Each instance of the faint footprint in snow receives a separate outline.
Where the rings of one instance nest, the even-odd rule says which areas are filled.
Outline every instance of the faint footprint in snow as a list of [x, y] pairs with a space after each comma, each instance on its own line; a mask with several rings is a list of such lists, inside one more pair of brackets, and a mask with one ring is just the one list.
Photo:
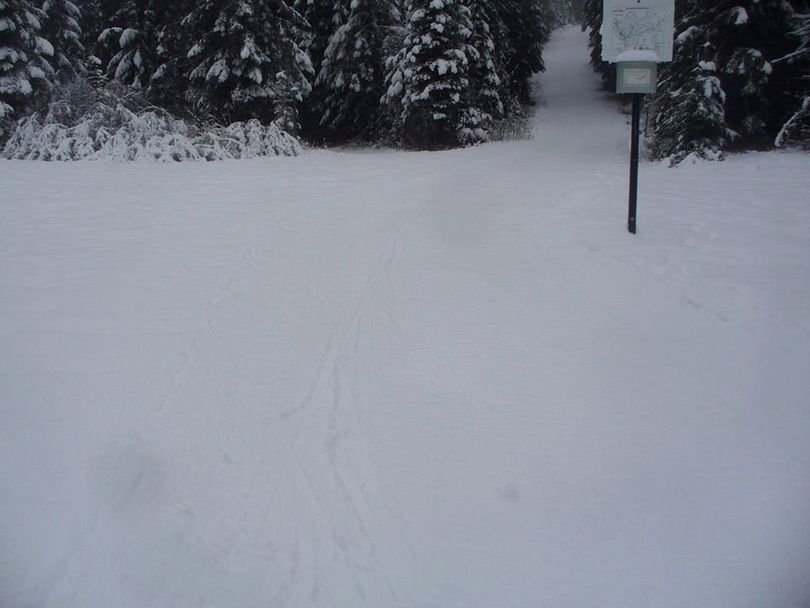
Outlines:
[[499, 498], [505, 502], [514, 504], [518, 503], [520, 499], [520, 493], [518, 488], [514, 483], [509, 483], [499, 488], [498, 487], [497, 491]]

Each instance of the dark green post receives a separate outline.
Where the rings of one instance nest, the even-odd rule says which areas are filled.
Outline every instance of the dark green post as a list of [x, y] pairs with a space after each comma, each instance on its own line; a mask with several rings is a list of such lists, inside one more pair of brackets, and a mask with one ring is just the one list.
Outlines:
[[638, 182], [640, 147], [640, 138], [641, 116], [644, 94], [633, 94], [632, 119], [631, 150], [630, 184], [629, 197], [628, 231], [635, 235], [637, 231], [636, 223], [638, 188]]

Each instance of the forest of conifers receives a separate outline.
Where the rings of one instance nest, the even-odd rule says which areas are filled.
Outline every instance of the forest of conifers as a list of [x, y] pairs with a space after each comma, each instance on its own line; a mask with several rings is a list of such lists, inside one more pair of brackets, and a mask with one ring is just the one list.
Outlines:
[[[610, 87], [615, 67], [600, 61], [602, 0], [179, 0], [169, 3], [157, 0], [0, 0], [0, 143], [62, 139], [68, 131], [73, 139], [45, 158], [81, 158], [78, 148], [92, 149], [126, 118], [148, 112], [161, 124], [184, 124], [183, 129], [247, 124], [271, 128], [277, 136], [317, 144], [378, 144], [423, 149], [465, 146], [513, 135], [531, 100], [530, 78], [544, 69], [543, 48], [555, 28], [577, 22], [590, 29], [593, 65]], [[806, 144], [810, 130], [810, 50], [808, 46], [809, 10], [806, 0], [676, 0], [676, 59], [663, 67], [659, 92], [649, 101], [647, 131], [653, 156], [678, 162], [686, 157], [721, 158], [727, 150]]]

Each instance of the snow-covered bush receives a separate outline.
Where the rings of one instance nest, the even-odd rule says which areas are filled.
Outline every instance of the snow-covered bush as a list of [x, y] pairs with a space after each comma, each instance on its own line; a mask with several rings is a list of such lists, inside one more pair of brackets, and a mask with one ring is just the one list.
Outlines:
[[494, 122], [490, 130], [490, 141], [500, 142], [505, 141], [517, 141], [533, 139], [534, 134], [533, 127], [529, 118], [530, 114], [518, 113]]
[[253, 158], [267, 156], [296, 156], [302, 152], [302, 147], [299, 141], [293, 135], [283, 130], [276, 122], [265, 126], [255, 119], [244, 122], [237, 122], [225, 127], [209, 129], [198, 134], [194, 141], [204, 160], [220, 160]]
[[49, 105], [47, 112], [33, 114], [17, 122], [2, 151], [3, 158], [22, 160], [109, 160], [122, 161], [145, 160], [162, 162], [192, 160], [219, 160], [252, 158], [264, 156], [293, 156], [302, 152], [299, 141], [276, 124], [264, 125], [257, 120], [235, 123], [226, 127], [216, 126], [203, 127], [175, 118], [165, 111], [152, 107], [146, 107], [137, 95], [120, 94], [125, 88], [97, 92], [80, 80], [65, 86], [59, 98]]

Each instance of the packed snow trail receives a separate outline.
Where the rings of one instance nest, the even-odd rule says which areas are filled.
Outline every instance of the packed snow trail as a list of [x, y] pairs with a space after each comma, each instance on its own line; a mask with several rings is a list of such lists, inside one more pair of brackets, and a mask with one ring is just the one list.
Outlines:
[[753, 154], [672, 170], [646, 163], [642, 169], [638, 238], [624, 232], [628, 129], [625, 118], [588, 69], [584, 35], [573, 28], [556, 32], [547, 51], [534, 139], [442, 153], [312, 151], [302, 158], [184, 165], [0, 163], [0, 548], [0, 606], [12, 608], [499, 607], [681, 608], [688, 606], [804, 608], [810, 600], [810, 376], [810, 207], [810, 159], [802, 154]]

